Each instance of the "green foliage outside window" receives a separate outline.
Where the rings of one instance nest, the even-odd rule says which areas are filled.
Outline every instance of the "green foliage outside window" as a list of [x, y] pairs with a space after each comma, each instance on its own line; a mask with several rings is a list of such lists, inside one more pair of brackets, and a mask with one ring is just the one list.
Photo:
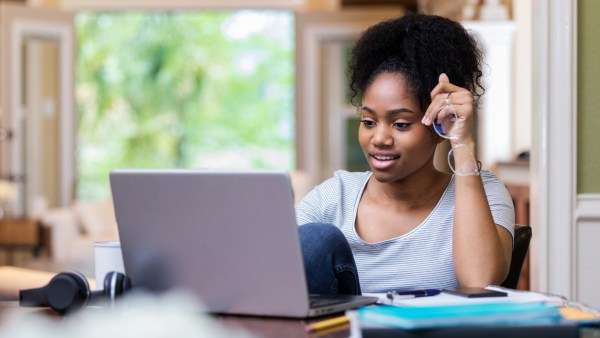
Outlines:
[[185, 12], [80, 13], [76, 19], [78, 46], [77, 72], [78, 138], [78, 199], [87, 200], [106, 198], [109, 194], [108, 173], [115, 168], [266, 168], [289, 169], [294, 168], [294, 50], [293, 13], [285, 11], [227, 11]]

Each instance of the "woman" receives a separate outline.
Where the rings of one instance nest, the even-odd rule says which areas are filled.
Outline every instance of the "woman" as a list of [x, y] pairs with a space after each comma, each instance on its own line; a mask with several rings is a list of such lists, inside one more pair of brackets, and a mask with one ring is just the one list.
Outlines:
[[[514, 213], [512, 201], [502, 182], [489, 171], [481, 170], [477, 160], [473, 132], [475, 101], [484, 92], [481, 83], [481, 53], [475, 41], [460, 24], [441, 17], [418, 14], [409, 15], [377, 24], [364, 32], [353, 49], [349, 66], [350, 90], [359, 110], [361, 122], [358, 134], [359, 142], [369, 164], [370, 171], [361, 173], [340, 171], [310, 192], [297, 206], [297, 219], [299, 224], [310, 293], [341, 293], [382, 292], [400, 288], [451, 288], [461, 286], [484, 286], [501, 283], [509, 271], [514, 226]], [[453, 175], [438, 171], [434, 165], [434, 149], [447, 138], [452, 146], [451, 152]], [[437, 122], [438, 134], [433, 128]]]

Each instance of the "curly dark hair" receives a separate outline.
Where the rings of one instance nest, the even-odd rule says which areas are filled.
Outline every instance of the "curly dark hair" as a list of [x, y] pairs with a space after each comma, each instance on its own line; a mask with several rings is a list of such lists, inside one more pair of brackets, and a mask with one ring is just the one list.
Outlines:
[[360, 99], [368, 87], [377, 76], [383, 72], [400, 73], [406, 77], [409, 85], [414, 91], [423, 112], [431, 102], [430, 92], [437, 84], [440, 73], [446, 73], [452, 83], [472, 92], [476, 101], [485, 91], [481, 82], [482, 72], [483, 54], [473, 36], [460, 24], [444, 17], [414, 13], [410, 13], [398, 18], [385, 21], [368, 28], [361, 36], [352, 50], [348, 66], [348, 75], [350, 79], [350, 94], [352, 103], [358, 106]]

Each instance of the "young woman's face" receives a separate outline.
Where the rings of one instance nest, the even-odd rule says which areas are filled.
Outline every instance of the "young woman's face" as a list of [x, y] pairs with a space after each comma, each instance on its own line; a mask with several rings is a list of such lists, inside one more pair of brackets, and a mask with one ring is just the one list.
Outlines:
[[427, 166], [432, 166], [433, 156], [437, 143], [437, 139], [429, 128], [420, 122], [423, 116], [414, 93], [408, 86], [403, 75], [390, 73], [381, 73], [367, 89], [363, 96], [361, 111], [361, 123], [358, 134], [359, 142], [375, 178], [379, 181], [386, 182], [401, 180]]

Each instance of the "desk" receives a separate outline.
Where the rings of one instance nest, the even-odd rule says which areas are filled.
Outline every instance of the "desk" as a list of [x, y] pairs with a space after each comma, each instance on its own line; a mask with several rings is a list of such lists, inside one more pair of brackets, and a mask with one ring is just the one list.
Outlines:
[[[308, 323], [324, 319], [323, 318], [310, 320], [270, 318], [226, 315], [215, 316], [217, 321], [223, 324], [227, 328], [234, 329], [241, 329], [253, 334], [257, 337], [270, 338], [303, 338], [310, 337], [333, 338], [348, 338], [351, 331], [347, 328], [343, 328], [330, 332], [317, 333], [313, 335], [307, 335], [305, 331], [305, 327]], [[27, 316], [33, 314], [41, 314], [57, 321], [60, 321], [68, 317], [61, 317], [48, 309], [36, 308], [23, 308], [19, 306], [17, 301], [0, 301], [0, 336], [2, 333], [2, 329], [6, 323], [3, 320], [9, 316], [14, 318], [14, 316], [23, 320], [27, 320]], [[413, 338], [432, 337], [437, 337], [438, 335], [433, 334], [433, 330], [426, 330], [424, 331], [406, 331], [400, 336]], [[600, 328], [580, 328], [577, 337], [586, 338], [600, 337]], [[455, 329], [455, 331], [460, 332], [460, 336], [448, 335], [442, 335], [446, 338], [465, 338], [465, 332]], [[380, 332], [379, 334], [374, 331], [368, 337], [388, 337], [389, 333]], [[523, 337], [532, 338], [536, 338], [536, 330], [531, 330], [525, 335], [519, 335]], [[81, 311], [101, 311], [101, 310], [89, 308]], [[202, 332], [196, 332], [198, 337], [202, 337]], [[472, 331], [467, 331], [467, 333], [472, 333]]]
[[[316, 321], [323, 320], [323, 318], [307, 320], [297, 319], [268, 318], [244, 316], [221, 315], [214, 317], [227, 328], [244, 330], [259, 337], [268, 338], [304, 338], [308, 337], [337, 338], [348, 338], [350, 334], [349, 328], [343, 327], [337, 330], [330, 332], [325, 332], [313, 335], [308, 335], [305, 331], [305, 327], [308, 323]], [[24, 308], [19, 306], [17, 301], [0, 301], [0, 337], [2, 332], [3, 319], [10, 315], [16, 315], [23, 318], [32, 313], [42, 314], [58, 321], [68, 318], [59, 316], [49, 309], [37, 308]], [[85, 309], [81, 311], [102, 311], [94, 309]], [[199, 332], [198, 337], [203, 336]]]
[[307, 324], [317, 321], [323, 320], [325, 318], [307, 320], [295, 319], [266, 318], [256, 317], [228, 316], [219, 316], [218, 319], [224, 323], [227, 327], [234, 328], [240, 328], [252, 333], [260, 337], [271, 338], [279, 338], [283, 337], [290, 338], [322, 337], [325, 338], [348, 338], [350, 334], [349, 326], [343, 327], [322, 332], [317, 332], [313, 335], [307, 335], [305, 328]]

